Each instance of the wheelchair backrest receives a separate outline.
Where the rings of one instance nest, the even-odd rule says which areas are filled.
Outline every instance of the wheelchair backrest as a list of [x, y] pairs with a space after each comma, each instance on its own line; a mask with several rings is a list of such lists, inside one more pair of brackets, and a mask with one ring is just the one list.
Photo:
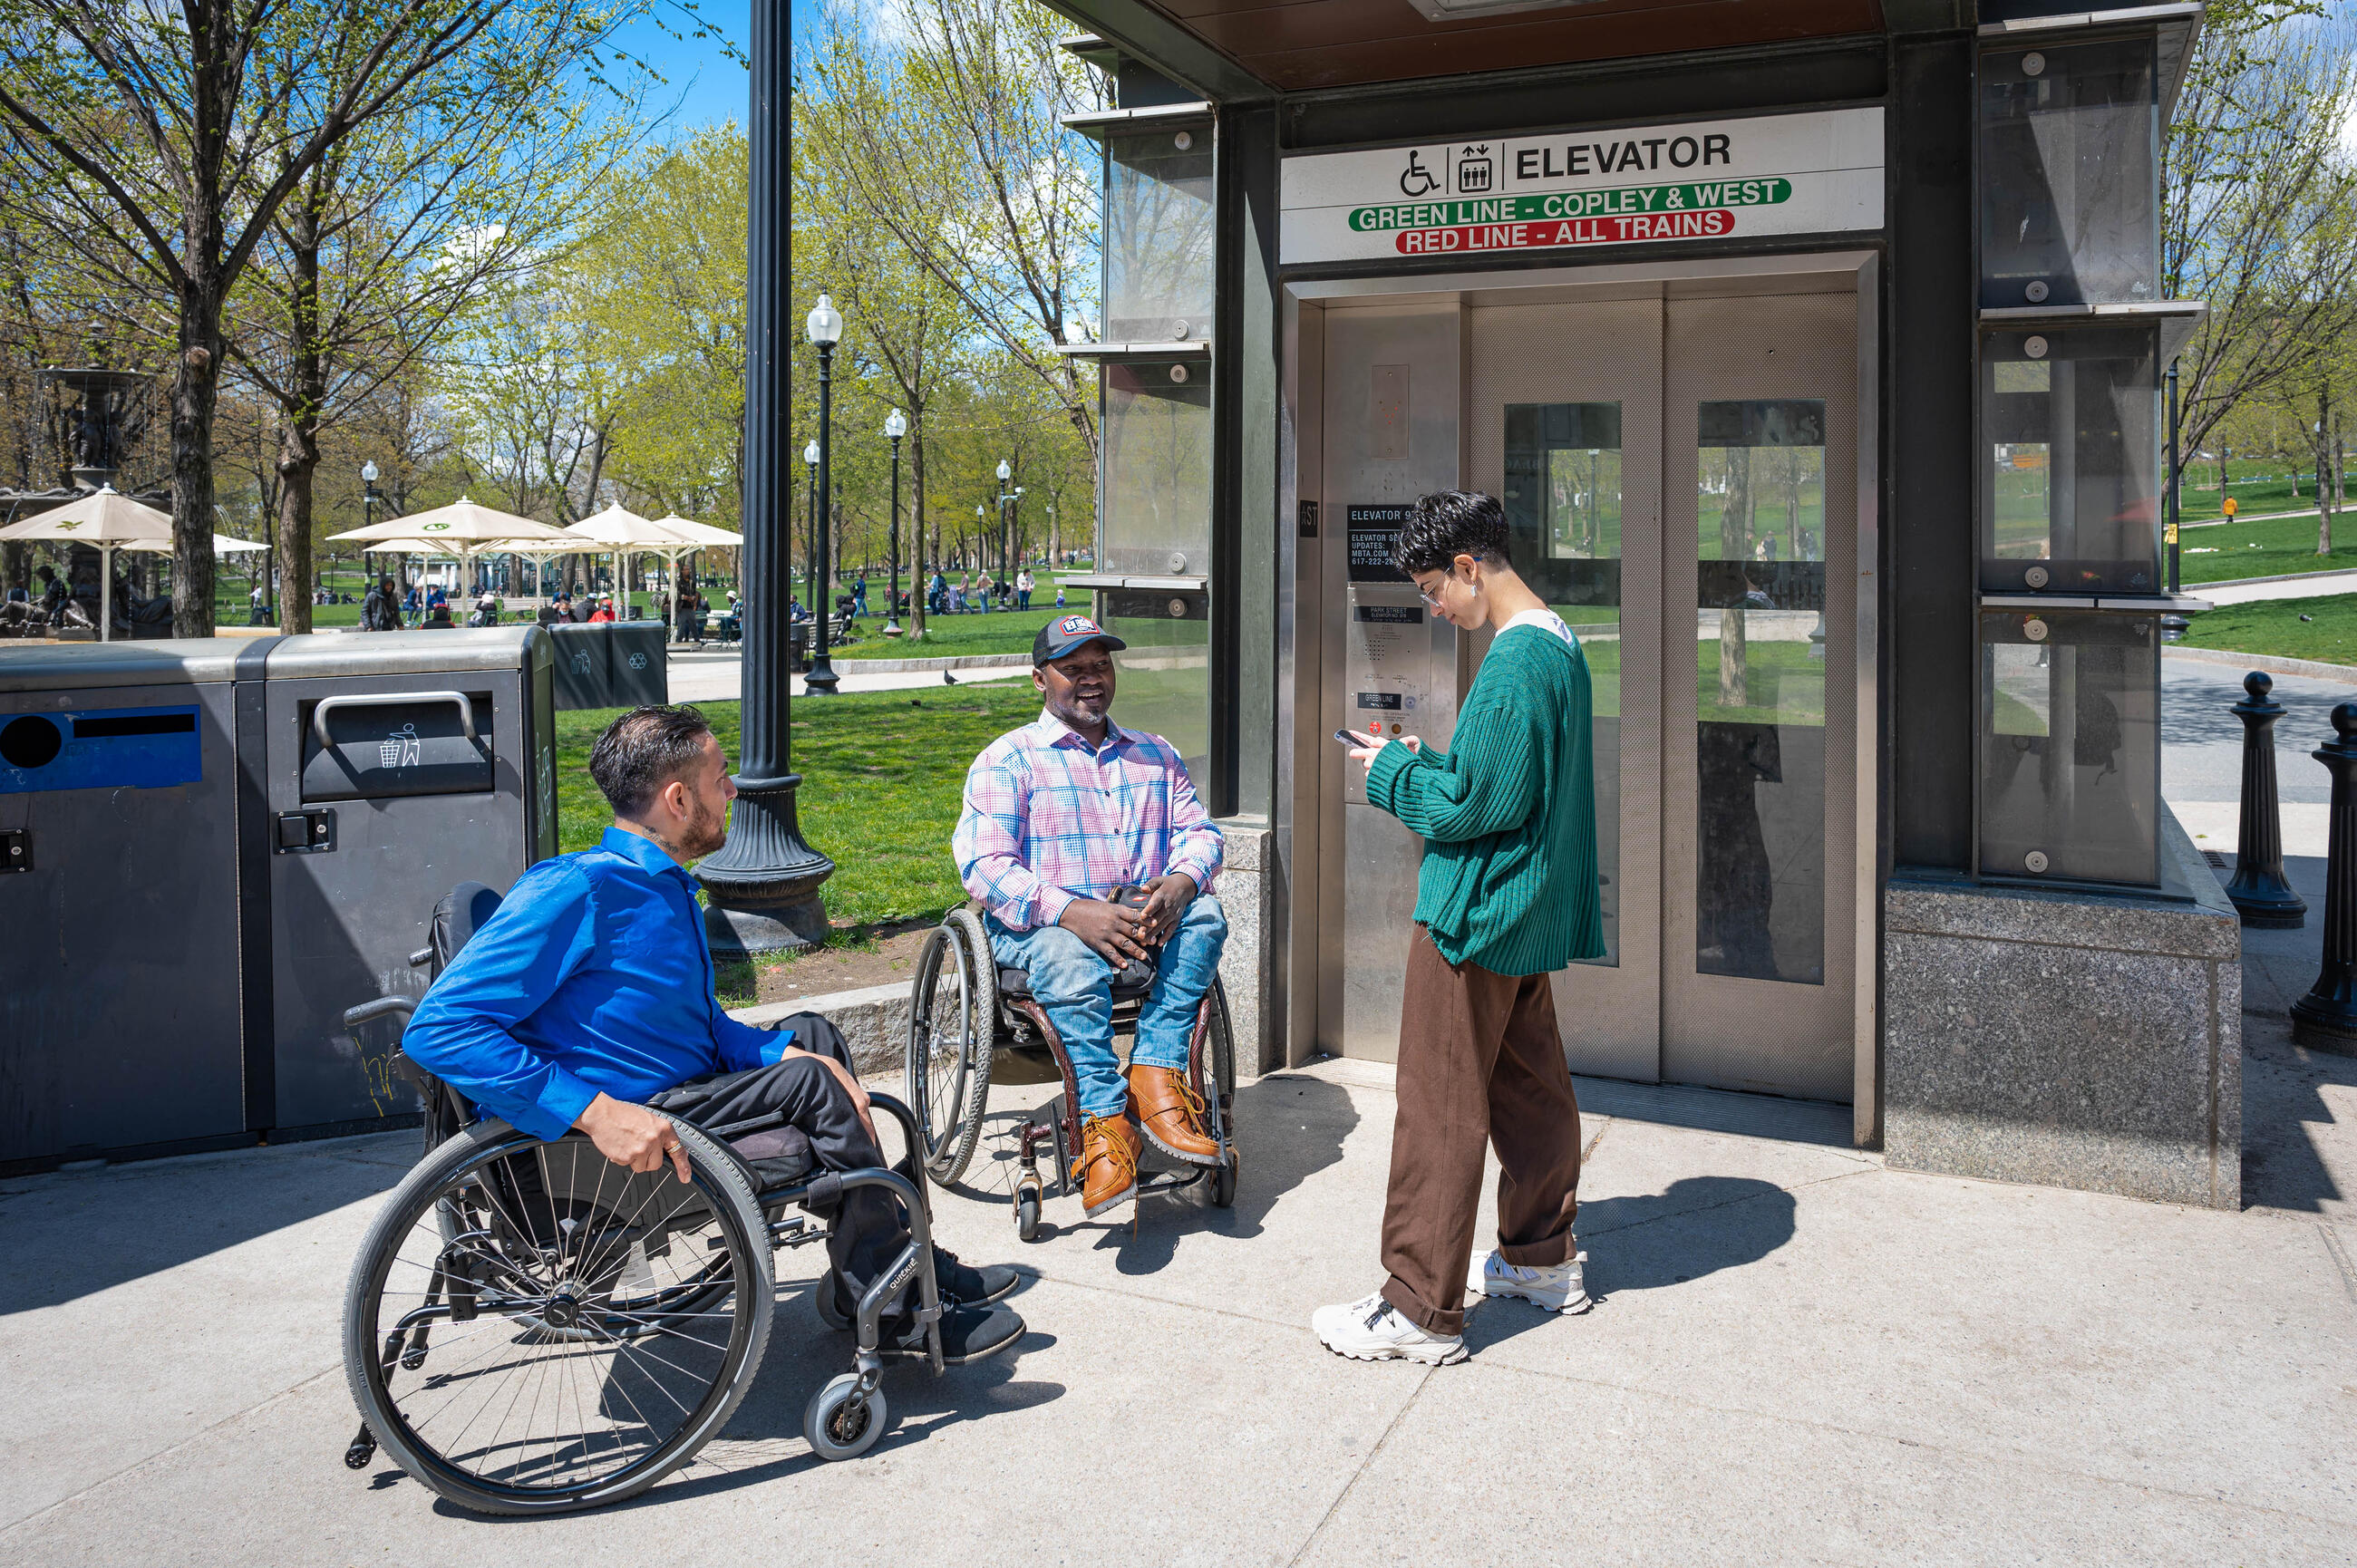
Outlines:
[[436, 905], [431, 924], [432, 965], [429, 979], [437, 979], [470, 939], [500, 907], [502, 896], [482, 883], [468, 882], [457, 885]]

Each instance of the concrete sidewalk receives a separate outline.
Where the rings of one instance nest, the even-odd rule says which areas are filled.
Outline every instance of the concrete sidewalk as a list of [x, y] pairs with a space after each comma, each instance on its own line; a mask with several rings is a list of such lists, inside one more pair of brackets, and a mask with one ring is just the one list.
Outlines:
[[1136, 1225], [1082, 1222], [1074, 1200], [1050, 1201], [1046, 1240], [1017, 1244], [1005, 1203], [1008, 1128], [1046, 1087], [1009, 1083], [994, 1091], [991, 1139], [963, 1189], [939, 1205], [946, 1241], [967, 1255], [1023, 1265], [1021, 1352], [935, 1379], [904, 1365], [886, 1376], [894, 1427], [868, 1457], [824, 1466], [798, 1435], [803, 1402], [850, 1358], [807, 1303], [813, 1250], [783, 1252], [778, 1329], [754, 1394], [697, 1466], [619, 1513], [493, 1525], [448, 1510], [384, 1462], [360, 1475], [340, 1463], [355, 1419], [337, 1357], [340, 1292], [362, 1226], [413, 1155], [414, 1133], [182, 1159], [0, 1183], [0, 1563], [577, 1563], [616, 1556], [683, 1563], [1137, 1560], [1178, 1563], [2326, 1563], [2357, 1559], [2357, 1063], [2262, 1039], [2246, 1071], [2254, 1119], [2275, 1122], [2240, 1215], [1890, 1171], [1847, 1144], [1844, 1108], [1583, 1080], [1588, 1155], [1580, 1230], [1600, 1305], [1569, 1320], [1502, 1301], [1474, 1315], [1469, 1364], [1437, 1370], [1335, 1359], [1308, 1332], [1311, 1309], [1371, 1290], [1394, 1104], [1385, 1069], [1333, 1060], [1258, 1079], [1240, 1093], [1244, 1186], [1232, 1212], [1150, 1205]]

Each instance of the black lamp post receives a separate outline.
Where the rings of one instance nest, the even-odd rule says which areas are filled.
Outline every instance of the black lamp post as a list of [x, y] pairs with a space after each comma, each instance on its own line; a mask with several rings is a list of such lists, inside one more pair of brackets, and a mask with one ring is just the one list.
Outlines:
[[815, 600], [816, 542], [820, 519], [820, 492], [818, 480], [819, 446], [814, 438], [807, 444], [802, 454], [806, 468], [807, 519], [806, 524], [804, 573], [807, 591], [812, 592]]
[[996, 468], [999, 489], [997, 500], [1000, 527], [1000, 549], [997, 576], [1003, 580], [1006, 575], [1010, 538], [1010, 509], [1013, 494], [1007, 489], [1012, 469], [1008, 461], [1001, 460]]
[[785, 312], [790, 288], [787, 207], [791, 41], [785, 6], [752, 6], [747, 391], [743, 479], [743, 693], [737, 798], [726, 843], [694, 869], [709, 896], [705, 927], [715, 950], [728, 954], [770, 951], [822, 941], [828, 928], [818, 889], [835, 866], [800, 835], [795, 806], [796, 777], [790, 767], [790, 678], [787, 668], [791, 564], [787, 524], [790, 514], [790, 352]]
[[888, 592], [888, 614], [884, 635], [900, 636], [898, 619], [899, 570], [899, 510], [900, 444], [908, 430], [908, 420], [897, 407], [888, 415], [883, 430], [891, 443], [891, 461], [890, 519], [888, 539], [889, 564], [889, 586]]
[[823, 294], [806, 319], [807, 336], [819, 354], [819, 413], [817, 483], [820, 509], [814, 541], [816, 568], [813, 588], [814, 625], [811, 667], [805, 677], [805, 694], [834, 695], [840, 681], [828, 658], [827, 628], [832, 595], [829, 524], [825, 500], [831, 477], [831, 366], [833, 352], [842, 334], [843, 319], [832, 306], [828, 296]]

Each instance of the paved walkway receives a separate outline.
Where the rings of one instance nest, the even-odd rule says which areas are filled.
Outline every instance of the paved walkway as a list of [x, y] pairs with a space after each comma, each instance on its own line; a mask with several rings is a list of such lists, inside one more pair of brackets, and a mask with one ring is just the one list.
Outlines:
[[2183, 592], [2218, 606], [2337, 596], [2357, 593], [2357, 570], [2260, 582], [2241, 583], [2232, 580], [2212, 583], [2185, 583]]
[[[2266, 669], [2269, 661], [2255, 655], [2244, 668], [2166, 657], [2162, 660], [2162, 792], [2199, 847], [2231, 853], [2237, 845], [2244, 725], [2230, 709], [2245, 695], [2241, 682], [2246, 669]], [[2330, 778], [2308, 754], [2333, 734], [2328, 717], [2332, 707], [2353, 695], [2347, 684], [2287, 674], [2276, 677], [2271, 695], [2288, 711], [2276, 725], [2278, 789], [2286, 851], [2292, 855], [2325, 854]]]
[[[668, 673], [670, 695], [673, 702], [689, 703], [740, 700], [742, 693], [742, 655], [738, 650], [674, 650], [670, 653]], [[843, 660], [833, 665], [841, 680], [837, 691], [845, 693], [944, 686], [941, 671], [875, 672], [862, 671], [860, 660]], [[1028, 671], [1018, 667], [955, 671], [957, 684], [1028, 677]], [[808, 695], [803, 680], [793, 678], [791, 696], [798, 698]]]
[[1846, 1110], [1767, 1099], [1586, 1081], [1583, 1237], [1600, 1305], [1579, 1319], [1496, 1302], [1474, 1316], [1469, 1363], [1444, 1369], [1341, 1362], [1315, 1344], [1309, 1311], [1371, 1289], [1394, 1103], [1385, 1069], [1336, 1061], [1260, 1079], [1239, 1096], [1245, 1186], [1232, 1212], [1149, 1207], [1137, 1225], [1082, 1222], [1071, 1200], [1051, 1202], [1046, 1240], [1019, 1246], [1004, 1203], [1004, 1133], [1039, 1085], [996, 1090], [992, 1155], [940, 1208], [947, 1241], [970, 1256], [1019, 1262], [1028, 1333], [1018, 1353], [934, 1380], [915, 1367], [887, 1373], [894, 1428], [867, 1458], [821, 1466], [798, 1436], [802, 1405], [849, 1357], [808, 1306], [810, 1251], [786, 1252], [777, 1332], [753, 1395], [698, 1465], [623, 1513], [490, 1525], [446, 1509], [384, 1461], [358, 1475], [340, 1463], [354, 1419], [337, 1355], [344, 1274], [366, 1219], [412, 1156], [410, 1133], [0, 1182], [0, 1562], [46, 1564], [604, 1562], [627, 1540], [665, 1563], [1139, 1560], [1179, 1564], [1572, 1563], [2327, 1563], [2357, 1556], [2357, 1063], [2259, 1042], [2249, 1072], [2258, 1148], [2240, 1215], [1890, 1171], [1846, 1143]]

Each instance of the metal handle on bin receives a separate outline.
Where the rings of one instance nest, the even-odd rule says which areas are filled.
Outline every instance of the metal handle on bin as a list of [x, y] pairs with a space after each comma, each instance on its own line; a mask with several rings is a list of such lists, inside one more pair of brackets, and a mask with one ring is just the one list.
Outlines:
[[326, 722], [329, 712], [339, 707], [377, 707], [415, 703], [451, 703], [458, 708], [466, 738], [471, 743], [479, 743], [469, 697], [454, 690], [393, 693], [377, 696], [334, 696], [319, 701], [313, 711], [313, 731], [322, 749], [332, 746]]

